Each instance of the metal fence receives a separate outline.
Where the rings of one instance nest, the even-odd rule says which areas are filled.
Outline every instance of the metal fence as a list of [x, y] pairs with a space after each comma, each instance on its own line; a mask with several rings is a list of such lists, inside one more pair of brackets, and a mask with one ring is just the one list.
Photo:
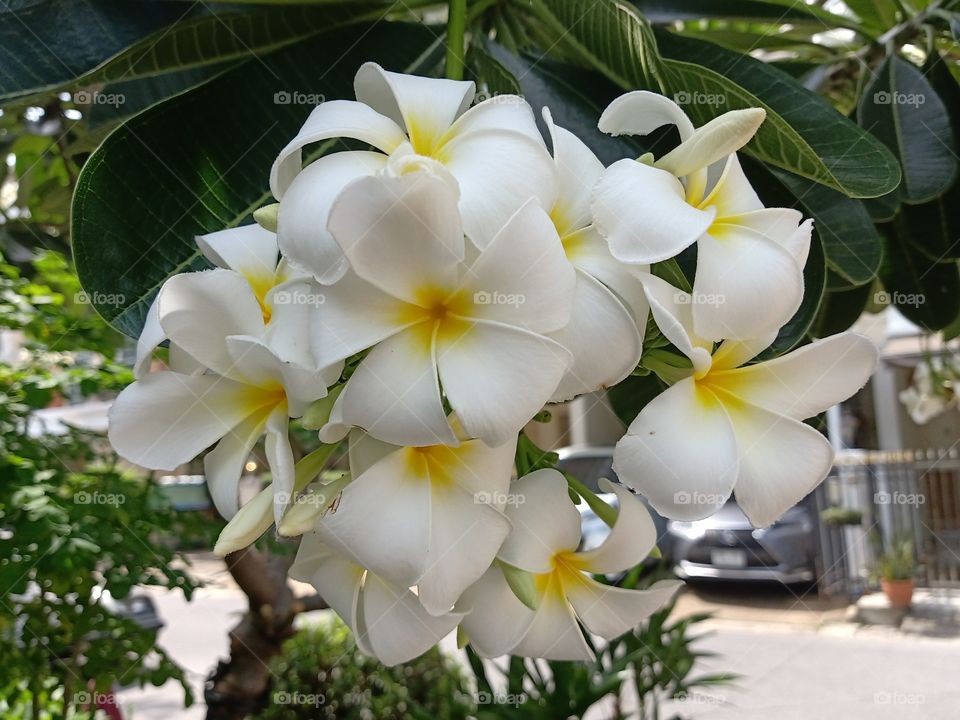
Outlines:
[[[839, 455], [829, 476], [814, 494], [819, 530], [818, 576], [821, 593], [858, 595], [871, 585], [871, 573], [879, 553], [899, 539], [912, 539], [917, 557], [919, 583], [934, 587], [960, 586], [960, 456], [956, 449], [885, 452], [850, 451]], [[852, 524], [859, 511], [860, 523]]]

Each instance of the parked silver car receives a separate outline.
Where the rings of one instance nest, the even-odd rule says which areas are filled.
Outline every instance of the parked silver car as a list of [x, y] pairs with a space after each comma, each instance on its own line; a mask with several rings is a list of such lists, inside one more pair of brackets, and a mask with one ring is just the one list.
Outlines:
[[792, 508], [779, 520], [768, 528], [757, 529], [752, 526], [739, 506], [732, 499], [713, 515], [700, 521], [668, 521], [669, 544], [677, 575], [686, 579], [703, 579], [776, 581], [784, 584], [809, 583], [815, 581], [816, 529], [813, 514], [805, 502]]

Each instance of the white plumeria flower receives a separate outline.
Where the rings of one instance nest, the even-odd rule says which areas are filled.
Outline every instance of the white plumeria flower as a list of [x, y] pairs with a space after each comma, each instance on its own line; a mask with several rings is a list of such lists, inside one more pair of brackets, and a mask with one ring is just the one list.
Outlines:
[[681, 585], [678, 581], [660, 581], [647, 590], [633, 590], [602, 584], [589, 575], [616, 573], [636, 566], [646, 558], [656, 542], [656, 528], [641, 500], [622, 487], [607, 483], [606, 489], [616, 492], [621, 510], [608, 538], [596, 549], [577, 552], [581, 537], [581, 517], [569, 498], [566, 480], [558, 471], [549, 468], [526, 475], [514, 483], [510, 493], [523, 500], [506, 508], [514, 528], [498, 554], [501, 561], [534, 575], [537, 610], [531, 610], [513, 594], [499, 565], [495, 565], [463, 596], [460, 607], [468, 612], [461, 623], [472, 645], [482, 656], [495, 657], [505, 654], [560, 660], [593, 660], [593, 655], [578, 624], [578, 619], [590, 632], [610, 640], [632, 629], [667, 602]]
[[[268, 330], [272, 316], [272, 297], [276, 287], [297, 276], [286, 262], [280, 259], [276, 234], [256, 224], [224, 230], [197, 237], [196, 242], [203, 255], [215, 266], [236, 272], [245, 279], [251, 292], [259, 307], [261, 327], [254, 329], [252, 323], [248, 327], [256, 337], [283, 336], [280, 343], [288, 353], [296, 354], [298, 360], [309, 359], [306, 346], [301, 347], [296, 335], [286, 333], [287, 327], [276, 325]], [[163, 342], [169, 339], [160, 323], [158, 296], [149, 308], [138, 343], [134, 371], [135, 377], [141, 378], [149, 371], [153, 351]], [[203, 371], [203, 366], [175, 343], [170, 343], [169, 364], [172, 369], [189, 374]], [[211, 276], [201, 274], [192, 276], [194, 281], [201, 281]]]
[[558, 180], [556, 196], [548, 206], [567, 258], [576, 270], [577, 278], [570, 321], [565, 328], [551, 335], [573, 353], [574, 363], [562, 380], [552, 399], [556, 401], [566, 400], [582, 393], [595, 391], [619, 383], [636, 368], [642, 349], [642, 332], [645, 327], [648, 309], [641, 284], [631, 268], [612, 257], [606, 242], [592, 223], [590, 204], [591, 191], [605, 168], [585, 144], [571, 132], [554, 124], [548, 109], [544, 107], [543, 114], [550, 133]]
[[[273, 166], [269, 185], [280, 204], [278, 230], [283, 255], [312, 272], [321, 283], [333, 283], [347, 271], [347, 261], [327, 230], [327, 217], [334, 198], [348, 182], [383, 168], [389, 157], [416, 155], [442, 163], [460, 185], [460, 206], [466, 233], [475, 244], [484, 248], [512, 214], [532, 195], [546, 203], [555, 189], [553, 167], [529, 105], [519, 96], [506, 95], [489, 99], [468, 110], [476, 89], [473, 82], [428, 78], [388, 72], [372, 62], [360, 67], [354, 82], [357, 101], [338, 100], [325, 102], [315, 108], [296, 137], [282, 150]], [[381, 152], [341, 152], [326, 156], [302, 168], [302, 148], [310, 143], [346, 137], [366, 142]]]
[[204, 457], [205, 474], [211, 495], [219, 512], [228, 519], [238, 511], [237, 486], [245, 463], [255, 443], [266, 433], [265, 449], [273, 477], [276, 519], [280, 518], [294, 486], [294, 461], [288, 435], [288, 417], [299, 417], [310, 403], [326, 395], [328, 386], [340, 376], [339, 366], [317, 371], [286, 362], [258, 336], [264, 329], [263, 311], [248, 281], [238, 273], [222, 269], [176, 275], [164, 284], [155, 303], [159, 325], [164, 335], [204, 370], [197, 373], [162, 371], [145, 375], [121, 392], [110, 410], [109, 439], [118, 453], [127, 460], [145, 468], [171, 470], [190, 460], [213, 443], [218, 445]]
[[626, 263], [647, 264], [670, 258], [697, 242], [697, 268], [692, 297], [694, 327], [699, 336], [710, 340], [749, 339], [781, 327], [797, 311], [803, 296], [803, 267], [807, 260], [813, 221], [802, 222], [802, 213], [790, 208], [765, 208], [743, 173], [735, 152], [750, 140], [766, 116], [762, 109], [729, 111], [696, 130], [681, 108], [664, 96], [637, 90], [614, 100], [601, 116], [598, 127], [609, 134], [644, 134], [669, 123], [678, 128], [682, 144], [655, 162], [620, 160], [609, 167], [598, 182], [593, 199], [594, 222], [608, 240], [613, 255]]
[[459, 446], [398, 447], [383, 443], [355, 429], [350, 438], [350, 463], [353, 480], [343, 491], [335, 512], [327, 512], [316, 529], [323, 542], [386, 580], [404, 587], [417, 586], [421, 604], [434, 616], [448, 613], [463, 591], [487, 570], [511, 527], [502, 510], [506, 503], [517, 439], [493, 449], [478, 440], [462, 439]]
[[775, 333], [749, 341], [724, 341], [714, 352], [712, 343], [693, 332], [692, 308], [685, 294], [651, 274], [644, 282], [653, 315], [664, 336], [692, 361], [690, 372], [645, 406], [616, 447], [613, 465], [621, 481], [645, 495], [658, 512], [673, 519], [694, 520], [709, 516], [725, 503], [735, 488], [737, 503], [755, 526], [768, 526], [816, 487], [829, 472], [834, 454], [826, 438], [803, 421], [850, 397], [867, 382], [877, 363], [878, 353], [872, 341], [850, 331], [814, 342], [773, 360], [744, 366], [775, 339]]
[[571, 361], [569, 351], [545, 335], [563, 328], [569, 320], [575, 272], [567, 261], [550, 219], [534, 200], [528, 201], [482, 251], [467, 251], [457, 205], [457, 184], [422, 169], [408, 174], [360, 178], [343, 191], [331, 209], [329, 227], [350, 262], [351, 271], [334, 285], [320, 288], [325, 300], [314, 308], [311, 331], [316, 365], [325, 368], [372, 347], [353, 373], [334, 406], [330, 425], [320, 433], [326, 443], [341, 437], [349, 426], [361, 427], [377, 438], [403, 447], [458, 443], [444, 410], [440, 388], [469, 437], [479, 438], [493, 448], [507, 442], [550, 398]]
[[389, 666], [408, 661], [426, 652], [454, 629], [463, 617], [462, 613], [450, 613], [440, 616], [431, 615], [420, 603], [416, 594], [409, 589], [386, 580], [326, 546], [316, 533], [303, 536], [294, 564], [289, 571], [290, 578], [312, 584], [327, 603], [353, 631], [358, 648]]

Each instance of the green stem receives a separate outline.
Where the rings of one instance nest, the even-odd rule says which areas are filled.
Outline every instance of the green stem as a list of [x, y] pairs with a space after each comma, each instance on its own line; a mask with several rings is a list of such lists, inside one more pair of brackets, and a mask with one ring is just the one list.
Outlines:
[[568, 473], [564, 473], [569, 487], [580, 496], [600, 519], [610, 527], [613, 527], [618, 515], [617, 510], [602, 500], [585, 485], [572, 475]]
[[447, 30], [446, 77], [455, 80], [462, 80], [464, 76], [465, 62], [464, 63], [465, 49], [466, 15], [467, 4], [466, 0], [449, 0], [449, 6]]

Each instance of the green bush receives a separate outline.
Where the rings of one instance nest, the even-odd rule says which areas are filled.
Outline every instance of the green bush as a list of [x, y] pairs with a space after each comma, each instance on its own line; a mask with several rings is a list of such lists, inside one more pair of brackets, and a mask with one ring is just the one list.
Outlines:
[[359, 651], [348, 628], [337, 620], [302, 629], [284, 644], [284, 652], [270, 663], [274, 680], [267, 706], [259, 715], [259, 720], [326, 720], [405, 720], [409, 719], [454, 720], [467, 718], [474, 709], [466, 676], [456, 664], [445, 658], [436, 647], [412, 662], [388, 668]]

